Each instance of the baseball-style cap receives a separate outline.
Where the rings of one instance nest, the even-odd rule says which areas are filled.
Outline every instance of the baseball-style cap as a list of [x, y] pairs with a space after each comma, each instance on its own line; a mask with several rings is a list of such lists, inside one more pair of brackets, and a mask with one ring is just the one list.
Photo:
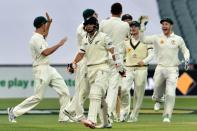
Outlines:
[[35, 28], [39, 28], [40, 27], [44, 24], [47, 23], [47, 19], [46, 18], [42, 16], [39, 16], [35, 18], [33, 24]]
[[95, 12], [93, 9], [87, 9], [83, 11], [83, 16], [84, 20], [92, 16]]
[[133, 17], [129, 14], [124, 14], [121, 19], [123, 21], [128, 19], [132, 21]]
[[140, 27], [140, 23], [137, 21], [132, 21], [130, 24], [130, 28], [131, 26]]
[[160, 23], [162, 24], [163, 22], [167, 22], [171, 24], [172, 26], [173, 24], [173, 20], [167, 17], [162, 19], [161, 19]]

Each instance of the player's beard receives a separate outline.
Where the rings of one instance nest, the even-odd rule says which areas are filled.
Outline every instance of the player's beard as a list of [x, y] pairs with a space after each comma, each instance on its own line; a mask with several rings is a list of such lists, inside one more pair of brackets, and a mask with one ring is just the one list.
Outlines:
[[94, 34], [96, 30], [94, 27], [92, 30], [86, 30], [88, 34]]

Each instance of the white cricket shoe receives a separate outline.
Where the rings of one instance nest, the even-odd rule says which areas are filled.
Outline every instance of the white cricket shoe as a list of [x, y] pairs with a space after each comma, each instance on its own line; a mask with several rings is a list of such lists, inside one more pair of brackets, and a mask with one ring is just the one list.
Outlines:
[[69, 119], [75, 122], [78, 122], [78, 118], [77, 120], [76, 117], [71, 114], [71, 113], [66, 110], [64, 110], [63, 113], [67, 116], [68, 116]]
[[170, 118], [164, 118], [163, 121], [165, 123], [170, 123], [170, 121], [171, 123]]
[[166, 115], [163, 120], [164, 123], [170, 123], [171, 121], [168, 115]]
[[126, 122], [127, 121], [129, 116], [128, 113], [123, 113], [125, 114], [121, 114], [120, 117], [120, 122]]
[[132, 123], [137, 122], [139, 120], [135, 117], [130, 117], [127, 121], [127, 122]]
[[114, 123], [112, 122], [114, 121], [112, 115], [110, 117], [108, 114], [108, 119], [110, 123]]
[[156, 102], [154, 106], [154, 110], [157, 111], [159, 111], [161, 106], [162, 105], [158, 102]]
[[16, 116], [14, 116], [13, 111], [13, 107], [9, 108], [7, 108], [8, 118], [9, 122], [14, 123], [18, 122], [16, 120]]
[[100, 129], [105, 128], [112, 128], [112, 125], [109, 121], [108, 123], [104, 125], [102, 124], [96, 126], [94, 127]]

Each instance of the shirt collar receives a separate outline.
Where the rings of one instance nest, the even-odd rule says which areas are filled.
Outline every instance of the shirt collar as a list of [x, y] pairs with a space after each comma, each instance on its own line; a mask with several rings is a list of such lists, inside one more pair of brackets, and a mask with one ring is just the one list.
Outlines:
[[118, 20], [121, 21], [121, 18], [119, 17], [111, 17], [110, 19]]
[[44, 36], [36, 32], [34, 32], [34, 36], [35, 35], [39, 37], [44, 38]]
[[175, 35], [173, 31], [170, 35], [169, 37], [168, 35], [168, 37], [164, 35], [166, 38], [169, 38], [174, 36]]

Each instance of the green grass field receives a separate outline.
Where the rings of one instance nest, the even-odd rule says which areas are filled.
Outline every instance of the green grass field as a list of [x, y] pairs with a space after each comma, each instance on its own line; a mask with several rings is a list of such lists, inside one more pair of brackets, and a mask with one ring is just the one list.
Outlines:
[[[175, 110], [173, 116], [172, 121], [170, 124], [162, 122], [162, 117], [161, 110], [159, 113], [155, 113], [152, 109], [154, 103], [152, 102], [150, 97], [146, 97], [143, 103], [143, 108], [140, 115], [139, 120], [137, 123], [114, 123], [112, 129], [103, 129], [102, 130], [125, 131], [196, 131], [197, 129], [197, 97], [180, 97], [176, 99], [176, 103]], [[17, 123], [13, 124], [8, 122], [7, 117], [7, 115], [0, 115], [0, 131], [82, 131], [91, 130], [78, 123], [57, 123], [58, 117], [57, 113], [52, 115], [24, 115], [20, 117], [17, 118]], [[45, 99], [35, 108], [38, 109], [58, 109], [59, 107], [58, 100], [56, 99]], [[23, 99], [1, 99], [0, 102], [0, 110], [5, 109], [8, 107], [13, 106], [19, 103]], [[96, 130], [100, 130], [102, 129], [95, 129]]]

